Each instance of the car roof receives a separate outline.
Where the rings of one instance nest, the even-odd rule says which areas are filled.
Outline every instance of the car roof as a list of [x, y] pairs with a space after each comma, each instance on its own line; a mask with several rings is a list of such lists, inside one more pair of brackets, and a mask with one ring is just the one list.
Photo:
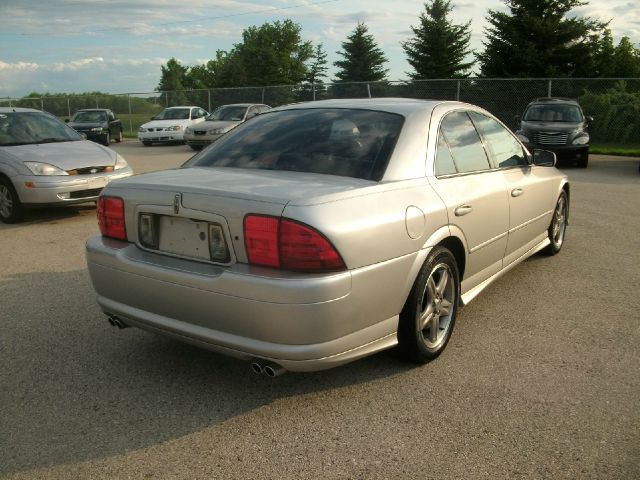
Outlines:
[[177, 106], [167, 107], [164, 109], [177, 109], [194, 108], [201, 108], [201, 107], [193, 105], [191, 106]]
[[402, 98], [384, 97], [382, 98], [348, 99], [336, 99], [297, 103], [274, 108], [270, 111], [275, 111], [299, 109], [332, 108], [344, 108], [374, 110], [405, 115], [419, 111], [430, 111], [439, 105], [445, 104], [465, 106], [470, 106], [462, 102], [433, 100], [423, 100], [407, 98]]
[[537, 98], [531, 101], [528, 105], [535, 104], [568, 104], [579, 105], [576, 100], [564, 97], [540, 97], [542, 98]]
[[84, 111], [100, 111], [98, 112], [106, 111], [110, 111], [110, 109], [104, 108], [88, 108], [84, 109], [78, 109], [77, 112]]

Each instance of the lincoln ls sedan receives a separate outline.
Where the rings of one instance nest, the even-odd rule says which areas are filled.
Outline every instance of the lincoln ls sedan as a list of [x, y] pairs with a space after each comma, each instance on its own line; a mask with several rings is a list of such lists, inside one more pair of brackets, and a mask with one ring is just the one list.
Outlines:
[[557, 254], [563, 246], [568, 219], [570, 190], [566, 176], [554, 168], [555, 154], [544, 150], [529, 152], [505, 126], [487, 111], [463, 102], [380, 99], [318, 101], [275, 108], [237, 127], [179, 168], [131, 177], [108, 184], [99, 198], [98, 218], [101, 234], [88, 239], [86, 246], [88, 266], [98, 302], [112, 326], [135, 326], [248, 361], [255, 372], [275, 376], [287, 371], [306, 372], [329, 368], [396, 346], [405, 357], [421, 364], [437, 358], [452, 335], [459, 307], [465, 305], [494, 280], [537, 251]]

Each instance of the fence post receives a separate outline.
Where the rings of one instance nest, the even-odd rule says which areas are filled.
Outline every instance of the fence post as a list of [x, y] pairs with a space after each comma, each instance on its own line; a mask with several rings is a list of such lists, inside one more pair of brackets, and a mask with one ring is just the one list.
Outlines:
[[372, 98], [371, 95], [370, 85], [371, 84], [367, 83], [367, 88], [368, 98]]
[[133, 135], [132, 116], [131, 99], [131, 95], [127, 93], [128, 99], [129, 121], [129, 133], [132, 137]]
[[313, 101], [316, 101], [316, 89], [315, 82], [312, 82], [312, 95]]
[[12, 99], [13, 98], [9, 97], [9, 107], [12, 108]]
[[67, 104], [68, 116], [69, 120], [71, 118], [70, 103], [70, 98], [71, 97], [67, 96]]
[[211, 113], [211, 90], [208, 89], [207, 91], [208, 95], [208, 112]]
[[461, 81], [459, 78], [457, 81], [456, 101], [460, 101], [460, 95], [461, 85]]
[[261, 103], [265, 104], [265, 88], [263, 87], [261, 92], [262, 96]]
[[98, 96], [95, 96], [96, 108], [99, 108], [99, 105]]
[[550, 78], [548, 81], [548, 97], [552, 97], [552, 81]]
[[43, 97], [40, 98], [41, 102], [41, 111], [44, 111], [44, 106]]
[[168, 97], [168, 92], [164, 92], [165, 96], [165, 106], [167, 107], [169, 106]]

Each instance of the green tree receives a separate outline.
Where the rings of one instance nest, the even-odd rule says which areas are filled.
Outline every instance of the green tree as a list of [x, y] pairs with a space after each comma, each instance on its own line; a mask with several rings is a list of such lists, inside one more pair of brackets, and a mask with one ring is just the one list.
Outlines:
[[413, 79], [440, 78], [454, 78], [467, 77], [469, 69], [473, 66], [474, 62], [466, 62], [465, 58], [471, 53], [469, 46], [471, 33], [470, 28], [471, 21], [461, 25], [454, 24], [450, 19], [449, 15], [453, 8], [449, 0], [433, 0], [424, 4], [426, 10], [420, 16], [420, 23], [418, 27], [410, 26], [415, 36], [401, 44], [414, 71], [407, 74]]
[[299, 97], [300, 100], [303, 101], [323, 98], [326, 94], [326, 87], [323, 80], [327, 78], [328, 67], [327, 54], [321, 42], [315, 47], [311, 63], [307, 66], [307, 72], [305, 78], [306, 85], [302, 87]]
[[259, 27], [253, 26], [244, 30], [242, 43], [234, 45], [233, 49], [228, 55], [225, 62], [226, 73], [234, 73], [230, 76], [243, 81], [244, 85], [235, 85], [242, 86], [293, 85], [303, 81], [307, 72], [306, 62], [313, 56], [313, 50], [311, 42], [301, 40], [301, 26], [288, 19], [281, 22], [266, 23]]
[[189, 68], [183, 65], [176, 59], [172, 57], [166, 64], [161, 66], [161, 78], [156, 90], [162, 92], [168, 92], [161, 95], [169, 97], [163, 100], [168, 105], [178, 105], [187, 103], [187, 98], [183, 91], [188, 82], [187, 75]]
[[624, 78], [636, 78], [640, 77], [640, 49], [635, 47], [628, 37], [623, 37], [615, 48], [613, 54], [613, 70], [611, 73], [611, 77]]
[[339, 69], [336, 75], [338, 81], [347, 82], [375, 82], [385, 80], [388, 70], [383, 67], [387, 60], [382, 50], [378, 47], [372, 34], [368, 34], [368, 27], [363, 23], [358, 23], [354, 31], [348, 36], [346, 41], [342, 43], [342, 51], [337, 52], [343, 59], [333, 63]]
[[591, 76], [595, 65], [595, 57], [601, 42], [601, 31], [607, 28], [607, 24], [590, 18], [568, 15], [573, 9], [587, 4], [580, 0], [504, 0], [509, 12], [489, 10], [487, 18], [486, 39], [483, 43], [485, 50], [475, 56], [479, 60], [481, 75], [489, 77], [556, 77]]

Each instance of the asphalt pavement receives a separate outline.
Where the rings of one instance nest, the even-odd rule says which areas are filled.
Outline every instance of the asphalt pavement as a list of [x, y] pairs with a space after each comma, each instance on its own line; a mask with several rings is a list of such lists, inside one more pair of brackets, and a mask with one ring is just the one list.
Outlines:
[[[7, 479], [502, 479], [640, 479], [640, 190], [639, 159], [593, 156], [588, 169], [565, 168], [571, 182], [571, 218], [563, 251], [555, 257], [536, 255], [509, 272], [460, 312], [452, 339], [440, 359], [421, 367], [405, 364], [392, 350], [331, 370], [310, 374], [289, 374], [273, 379], [253, 374], [246, 363], [132, 328], [119, 330], [109, 326], [96, 303], [85, 265], [84, 240], [98, 232], [93, 206], [33, 211], [21, 225], [0, 225], [0, 478]], [[137, 173], [180, 165], [194, 153], [186, 146], [144, 147], [134, 140], [111, 146], [125, 156]]]

